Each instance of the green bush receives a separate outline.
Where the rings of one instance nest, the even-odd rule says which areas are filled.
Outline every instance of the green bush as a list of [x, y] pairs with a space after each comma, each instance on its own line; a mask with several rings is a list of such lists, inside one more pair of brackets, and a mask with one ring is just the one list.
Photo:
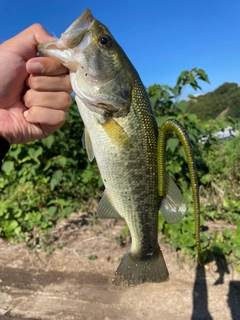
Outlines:
[[[195, 68], [189, 71], [183, 71], [179, 76], [174, 87], [170, 87], [167, 85], [158, 85], [156, 84], [148, 88], [148, 93], [156, 118], [159, 127], [168, 119], [174, 118], [180, 122], [187, 131], [193, 148], [199, 179], [209, 171], [203, 159], [202, 154], [198, 142], [201, 132], [199, 128], [199, 121], [195, 114], [190, 114], [186, 112], [188, 104], [186, 100], [179, 101], [182, 93], [185, 89], [187, 85], [192, 87], [193, 90], [201, 89], [197, 80], [201, 80], [209, 83], [208, 77], [204, 70]], [[190, 186], [190, 181], [187, 163], [182, 144], [174, 134], [170, 134], [167, 144], [166, 164], [166, 168], [168, 172], [178, 185], [183, 193], [188, 193]], [[189, 95], [189, 98], [192, 102], [196, 100], [193, 95]]]
[[[71, 212], [78, 212], [83, 204], [91, 198], [96, 198], [103, 186], [96, 163], [90, 165], [85, 151], [82, 147], [83, 124], [79, 115], [74, 99], [72, 106], [68, 111], [67, 120], [64, 126], [48, 138], [23, 145], [13, 145], [4, 161], [0, 178], [0, 236], [10, 240], [23, 240], [28, 242], [33, 236], [34, 232], [43, 233], [55, 225], [61, 218], [68, 218]], [[204, 144], [198, 143], [201, 135], [207, 135], [224, 127], [225, 123], [217, 124], [213, 122], [202, 125], [194, 114], [186, 113], [188, 101], [179, 101], [180, 96], [186, 85], [190, 85], [193, 89], [200, 88], [197, 80], [208, 81], [208, 77], [202, 69], [194, 69], [190, 71], [185, 71], [179, 76], [175, 87], [155, 85], [151, 86], [147, 89], [156, 117], [159, 126], [167, 119], [174, 118], [180, 121], [188, 132], [194, 150], [202, 198], [202, 212], [201, 225], [205, 226], [212, 221], [220, 220], [228, 224], [221, 230], [207, 230], [201, 233], [201, 241], [204, 252], [205, 258], [212, 259], [217, 256], [227, 256], [236, 266], [240, 272], [239, 262], [240, 258], [240, 226], [239, 222], [240, 204], [238, 200], [239, 191], [240, 137], [220, 144], [214, 137]], [[163, 235], [163, 240], [169, 243], [177, 250], [181, 250], [188, 256], [196, 256], [196, 250], [194, 236], [194, 219], [188, 168], [182, 146], [174, 134], [169, 137], [167, 144], [167, 158], [166, 169], [181, 189], [189, 208], [186, 216], [179, 224], [169, 225], [159, 215], [159, 230]], [[195, 101], [194, 96], [189, 96], [191, 101]], [[123, 237], [128, 233], [125, 227]]]
[[71, 212], [78, 211], [82, 203], [91, 196], [95, 195], [95, 189], [102, 188], [102, 183], [96, 164], [91, 165], [91, 170], [85, 151], [82, 147], [81, 141], [83, 129], [83, 124], [77, 109], [76, 103], [73, 101], [72, 107], [68, 111], [66, 123], [62, 128], [47, 138], [23, 145], [13, 145], [10, 150], [2, 166], [2, 172], [0, 176], [0, 236], [10, 239], [16, 239], [20, 238], [27, 239], [32, 235], [28, 234], [36, 227], [40, 230], [44, 230], [55, 225], [62, 218], [67, 218]]
[[[240, 138], [221, 143], [211, 134], [224, 129], [227, 125], [231, 125], [235, 128], [234, 120], [230, 118], [226, 121], [219, 120], [218, 122], [212, 120], [205, 124], [201, 123], [195, 114], [190, 114], [186, 111], [188, 106], [188, 101], [179, 101], [179, 98], [186, 85], [190, 85], [193, 89], [200, 88], [197, 81], [199, 79], [208, 82], [208, 78], [204, 71], [200, 69], [193, 69], [190, 71], [185, 71], [178, 77], [176, 85], [172, 88], [166, 85], [162, 86], [156, 84], [148, 88], [148, 92], [157, 120], [159, 126], [166, 120], [170, 118], [176, 119], [182, 123], [187, 131], [193, 148], [202, 197], [201, 198], [202, 211], [201, 222], [202, 229], [201, 236], [201, 245], [206, 262], [213, 259], [228, 257], [228, 261], [233, 262], [240, 273], [239, 257], [240, 229], [239, 219], [240, 203], [237, 199], [240, 192], [239, 180], [240, 152]], [[188, 211], [185, 218], [177, 224], [168, 224], [159, 214], [159, 230], [163, 235], [162, 240], [172, 245], [176, 250], [180, 250], [185, 253], [188, 257], [195, 257], [197, 252], [194, 238], [195, 234], [195, 225], [188, 168], [182, 145], [175, 135], [170, 135], [167, 144], [166, 165], [166, 169], [180, 188], [187, 202], [188, 207]], [[221, 219], [223, 226], [221, 230], [208, 230], [208, 222], [215, 221]], [[210, 136], [210, 139], [204, 145], [200, 141], [201, 136]], [[191, 104], [197, 103], [193, 95], [189, 95]]]

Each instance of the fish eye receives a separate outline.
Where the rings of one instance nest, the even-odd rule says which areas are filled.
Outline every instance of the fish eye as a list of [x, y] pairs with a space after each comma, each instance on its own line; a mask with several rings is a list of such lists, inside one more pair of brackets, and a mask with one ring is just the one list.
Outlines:
[[100, 46], [106, 48], [110, 48], [112, 45], [112, 40], [110, 36], [106, 35], [102, 35], [101, 37], [100, 35], [98, 42]]

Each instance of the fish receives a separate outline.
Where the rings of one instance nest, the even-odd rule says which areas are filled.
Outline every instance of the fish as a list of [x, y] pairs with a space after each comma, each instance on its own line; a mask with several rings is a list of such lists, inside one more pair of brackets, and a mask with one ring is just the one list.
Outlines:
[[159, 283], [169, 279], [169, 273], [158, 240], [158, 216], [160, 210], [167, 222], [173, 223], [182, 219], [186, 211], [186, 204], [178, 188], [167, 173], [165, 186], [166, 194], [161, 197], [158, 192], [158, 186], [157, 143], [159, 131], [147, 93], [138, 73], [107, 27], [99, 21], [94, 18], [90, 10], [86, 9], [83, 13], [58, 39], [38, 45], [38, 50], [42, 56], [51, 57], [65, 66], [69, 69], [71, 82], [79, 112], [85, 126], [82, 141], [91, 162], [95, 157], [105, 188], [96, 213], [99, 218], [108, 219], [124, 218], [131, 234], [131, 246], [129, 250], [123, 257], [115, 273], [112, 281], [114, 285], [135, 286], [145, 282]]

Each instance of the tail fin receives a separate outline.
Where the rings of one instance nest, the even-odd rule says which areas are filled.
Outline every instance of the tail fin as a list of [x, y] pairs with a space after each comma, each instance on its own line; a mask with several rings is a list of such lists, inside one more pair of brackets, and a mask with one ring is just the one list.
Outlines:
[[153, 255], [149, 260], [141, 260], [137, 259], [131, 255], [131, 252], [126, 253], [121, 262], [116, 272], [112, 281], [113, 285], [135, 286], [141, 284], [145, 282], [150, 282], [157, 283], [165, 281], [169, 279], [169, 275], [161, 250], [159, 249], [158, 253]]

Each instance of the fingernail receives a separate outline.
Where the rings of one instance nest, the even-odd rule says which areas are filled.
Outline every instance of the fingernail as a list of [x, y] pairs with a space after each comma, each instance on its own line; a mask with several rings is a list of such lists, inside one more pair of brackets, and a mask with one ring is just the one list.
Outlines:
[[30, 73], [42, 73], [43, 69], [42, 64], [38, 62], [32, 61], [28, 61], [27, 66], [27, 71]]

